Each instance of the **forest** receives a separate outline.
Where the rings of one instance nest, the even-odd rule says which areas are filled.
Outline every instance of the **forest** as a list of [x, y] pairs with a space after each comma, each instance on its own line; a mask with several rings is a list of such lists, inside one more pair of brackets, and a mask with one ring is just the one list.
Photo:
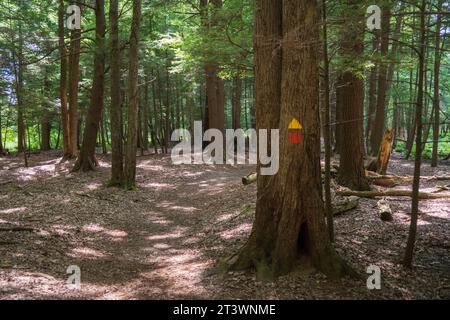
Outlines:
[[162, 299], [355, 300], [450, 300], [450, 42], [450, 1], [441, 0], [0, 0], [0, 300], [57, 299]]

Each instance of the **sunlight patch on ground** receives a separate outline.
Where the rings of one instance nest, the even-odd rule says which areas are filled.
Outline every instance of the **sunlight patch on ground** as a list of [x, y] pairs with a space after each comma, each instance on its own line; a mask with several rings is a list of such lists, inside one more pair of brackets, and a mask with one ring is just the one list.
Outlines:
[[220, 233], [220, 236], [224, 239], [230, 239], [238, 237], [240, 237], [243, 233], [248, 232], [251, 230], [252, 226], [250, 223], [244, 223], [232, 229], [229, 229]]
[[155, 165], [154, 166], [153, 161], [149, 160], [148, 161], [144, 161], [140, 162], [137, 166], [137, 168], [139, 168], [152, 171], [162, 171], [166, 168], [163, 166], [159, 165]]
[[68, 255], [75, 258], [82, 258], [80, 257], [87, 258], [100, 258], [105, 257], [108, 255], [107, 254], [98, 250], [86, 247], [82, 247], [78, 248], [74, 248], [70, 254]]
[[176, 187], [174, 185], [165, 183], [147, 183], [143, 184], [140, 184], [144, 187], [146, 187], [150, 188], [155, 189], [158, 191], [166, 189], [176, 189]]
[[173, 247], [165, 243], [156, 243], [158, 244], [154, 244], [153, 247], [157, 249], [165, 250], [170, 248]]
[[28, 209], [25, 207], [16, 207], [18, 208], [13, 208], [2, 210], [0, 210], [0, 213], [7, 214], [18, 213], [26, 211]]
[[158, 235], [154, 235], [146, 237], [147, 240], [153, 241], [171, 239], [177, 239], [182, 237], [184, 235], [180, 232], [176, 232], [174, 233], [170, 233]]
[[99, 189], [103, 186], [102, 185], [101, 183], [93, 182], [91, 183], [89, 183], [85, 185], [85, 188], [89, 191], [94, 191]]
[[124, 237], [128, 236], [128, 233], [124, 231], [115, 229], [107, 229], [98, 224], [87, 224], [82, 227], [82, 230], [86, 232], [101, 233], [102, 233], [111, 237], [115, 238], [115, 240], [120, 240], [120, 238], [124, 238]]

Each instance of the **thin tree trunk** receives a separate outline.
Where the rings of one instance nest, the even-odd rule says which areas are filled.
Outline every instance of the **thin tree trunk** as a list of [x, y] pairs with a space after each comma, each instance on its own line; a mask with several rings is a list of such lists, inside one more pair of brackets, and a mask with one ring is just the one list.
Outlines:
[[421, 172], [422, 150], [421, 151], [422, 141], [422, 115], [424, 92], [424, 80], [425, 58], [426, 32], [425, 19], [426, 1], [422, 0], [420, 12], [421, 12], [420, 21], [420, 27], [421, 33], [419, 45], [419, 79], [416, 112], [416, 124], [417, 128], [416, 133], [416, 147], [415, 162], [413, 186], [413, 190], [410, 227], [403, 263], [406, 267], [412, 268], [412, 263], [414, 250], [416, 239], [419, 202], [420, 176]]
[[[371, 152], [370, 145], [370, 141], [371, 131], [373, 124], [375, 116], [376, 107], [377, 101], [377, 77], [379, 66], [378, 60], [377, 62], [376, 60], [374, 65], [371, 69], [369, 79], [368, 105], [368, 108], [365, 134], [366, 140], [366, 145], [369, 152]], [[377, 55], [379, 50], [379, 32], [375, 32], [375, 35], [372, 44], [372, 55]]]
[[[153, 110], [153, 126], [154, 136], [155, 138], [153, 142], [155, 150], [155, 153], [158, 154], [158, 147], [161, 147], [161, 144], [159, 143], [160, 139], [158, 137], [158, 127], [159, 129], [158, 123], [159, 121], [157, 100], [156, 95], [157, 95], [156, 84], [156, 80], [152, 81], [152, 90]], [[152, 75], [155, 76], [153, 69], [152, 71]]]
[[241, 106], [242, 84], [242, 80], [238, 74], [233, 80], [233, 84], [232, 105], [232, 128], [236, 130], [237, 129], [241, 128]]
[[330, 91], [329, 68], [328, 43], [328, 30], [327, 11], [326, 0], [322, 0], [322, 12], [323, 34], [323, 49], [324, 71], [324, 80], [323, 85], [325, 89], [324, 96], [324, 107], [323, 132], [325, 148], [325, 179], [324, 183], [325, 193], [325, 211], [327, 222], [328, 234], [331, 242], [334, 242], [334, 225], [332, 208], [331, 193], [331, 137], [330, 114]]
[[169, 144], [170, 136], [170, 123], [171, 105], [171, 101], [170, 96], [171, 92], [170, 79], [170, 72], [169, 74], [170, 63], [168, 55], [168, 51], [166, 49], [166, 85], [165, 89], [166, 93], [165, 119], [164, 136], [164, 153], [168, 153]]
[[149, 143], [148, 137], [149, 135], [148, 128], [149, 130], [149, 112], [148, 114], [149, 106], [149, 98], [148, 81], [147, 74], [144, 79], [145, 83], [144, 90], [144, 97], [142, 107], [142, 139], [143, 139], [142, 143], [142, 147], [144, 151], [148, 151]]
[[106, 136], [106, 132], [104, 123], [103, 118], [100, 121], [100, 134], [102, 150], [102, 154], [107, 154]]
[[66, 158], [69, 154], [69, 122], [67, 106], [67, 52], [66, 45], [64, 40], [65, 12], [65, 7], [64, 0], [59, 0], [58, 21], [58, 29], [59, 45], [60, 67], [59, 92], [59, 97], [61, 104], [61, 121], [63, 141], [63, 157]]
[[69, 109], [68, 113], [69, 119], [69, 156], [72, 158], [76, 158], [78, 154], [78, 99], [79, 71], [80, 55], [81, 33], [80, 29], [71, 30], [69, 56], [69, 84], [68, 97]]
[[[41, 150], [46, 151], [51, 149], [50, 142], [51, 127], [50, 116], [49, 108], [48, 103], [44, 103], [42, 114], [41, 123]], [[46, 67], [44, 83], [44, 95], [49, 98], [50, 92], [50, 82], [48, 78], [49, 72], [48, 67]]]
[[[437, 14], [437, 18], [435, 34], [435, 47], [434, 70], [434, 87], [433, 106], [434, 112], [433, 135], [433, 143], [431, 167], [437, 167], [438, 163], [438, 150], [439, 144], [440, 122], [440, 99], [439, 92], [440, 94], [439, 83], [440, 77], [439, 73], [440, 67], [440, 61], [441, 57], [440, 52], [440, 42], [441, 37], [440, 33], [441, 25], [441, 14]], [[441, 11], [442, 7], [443, 0], [439, 0], [438, 4], [437, 11]]]
[[388, 69], [386, 60], [388, 55], [389, 47], [390, 17], [391, 16], [390, 9], [390, 3], [387, 3], [383, 6], [382, 13], [381, 48], [380, 46], [381, 60], [379, 65], [376, 112], [371, 133], [371, 151], [372, 155], [377, 155], [385, 128], [386, 106], [387, 80], [387, 76]]

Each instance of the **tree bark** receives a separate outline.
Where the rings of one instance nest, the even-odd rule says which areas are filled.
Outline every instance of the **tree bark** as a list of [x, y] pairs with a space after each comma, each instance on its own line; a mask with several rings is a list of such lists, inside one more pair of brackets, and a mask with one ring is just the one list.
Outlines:
[[[370, 187], [365, 176], [363, 153], [363, 128], [362, 124], [363, 118], [364, 94], [364, 82], [358, 75], [358, 70], [350, 70], [347, 65], [340, 77], [339, 93], [342, 99], [342, 115], [340, 151], [340, 165], [338, 179], [339, 183], [354, 190], [369, 190]], [[341, 37], [341, 48], [343, 57], [348, 61], [355, 59], [359, 59], [362, 55], [364, 50], [363, 43], [363, 16], [359, 15], [355, 18], [358, 8], [356, 0], [348, 0], [348, 12], [353, 15], [345, 18], [348, 23], [342, 26]]]
[[242, 84], [242, 80], [238, 74], [233, 80], [233, 84], [232, 105], [232, 128], [236, 130], [241, 128], [241, 106]]
[[[367, 148], [370, 154], [371, 153], [370, 142], [371, 130], [373, 125], [377, 102], [377, 82], [378, 66], [379, 64], [377, 59], [370, 71], [369, 81], [368, 104], [368, 108], [365, 135]], [[372, 54], [377, 56], [379, 49], [379, 32], [375, 32], [375, 35], [372, 44]]]
[[104, 0], [96, 0], [96, 7], [95, 11], [96, 21], [96, 47], [94, 61], [94, 73], [90, 104], [86, 118], [85, 127], [81, 149], [73, 170], [74, 171], [82, 170], [83, 171], [88, 171], [93, 170], [97, 163], [95, 156], [96, 141], [100, 122], [102, 116], [104, 92], [105, 64], [104, 38], [105, 34], [105, 15]]
[[331, 242], [334, 242], [334, 226], [331, 196], [331, 137], [330, 114], [330, 87], [328, 45], [328, 30], [327, 11], [326, 0], [322, 0], [322, 12], [323, 34], [323, 49], [324, 71], [324, 78], [323, 83], [324, 89], [324, 116], [322, 124], [325, 148], [325, 177], [324, 181], [325, 197], [325, 210], [327, 221], [328, 234]]
[[[440, 52], [441, 34], [440, 36], [441, 22], [441, 14], [437, 14], [437, 18], [435, 34], [435, 41], [434, 76], [434, 87], [433, 106], [434, 112], [433, 135], [433, 143], [431, 167], [437, 167], [438, 163], [438, 150], [439, 144], [440, 122], [440, 99], [439, 95], [440, 91], [439, 85], [440, 75], [439, 73], [440, 69], [440, 58], [441, 60]], [[437, 10], [441, 11], [443, 0], [439, 0]]]
[[122, 186], [123, 172], [123, 141], [122, 143], [123, 130], [121, 118], [122, 118], [120, 80], [121, 82], [120, 60], [121, 58], [119, 44], [119, 21], [118, 0], [110, 0], [110, 9], [109, 13], [110, 19], [111, 46], [110, 59], [110, 65], [111, 87], [110, 92], [111, 96], [110, 113], [111, 142], [112, 158], [111, 178], [109, 182], [109, 186]]
[[[206, 96], [207, 106], [208, 122], [204, 129], [209, 129], [213, 128], [224, 132], [225, 128], [225, 111], [224, 82], [218, 75], [220, 68], [215, 62], [209, 62], [205, 65], [206, 87]], [[214, 12], [208, 13], [207, 7], [207, 1], [201, 0], [203, 22], [203, 26], [206, 28], [217, 27], [218, 22], [215, 10], [216, 10], [222, 7], [222, 0], [212, 0]]]
[[136, 186], [136, 158], [137, 144], [138, 114], [139, 102], [138, 79], [139, 55], [139, 36], [141, 17], [141, 0], [133, 0], [133, 14], [130, 38], [129, 63], [129, 85], [128, 89], [129, 95], [128, 120], [128, 127], [127, 144], [124, 177], [124, 187], [128, 190], [134, 189]]
[[148, 79], [146, 75], [144, 79], [145, 80], [144, 91], [144, 97], [142, 107], [142, 147], [144, 151], [148, 151], [149, 143], [148, 137], [149, 135], [149, 112], [148, 114], [149, 106], [149, 97], [148, 82], [147, 84]]
[[371, 134], [371, 149], [372, 155], [377, 155], [385, 128], [386, 108], [387, 78], [388, 69], [386, 60], [388, 55], [389, 47], [390, 18], [391, 16], [390, 7], [390, 3], [385, 3], [382, 9], [382, 19], [381, 42], [380, 52], [381, 54], [381, 60], [379, 64], [378, 82], [377, 101], [375, 117]]
[[[41, 150], [46, 151], [51, 149], [50, 143], [51, 125], [51, 120], [49, 108], [48, 103], [44, 102], [41, 120]], [[49, 75], [49, 70], [48, 65], [45, 69], [44, 90], [44, 96], [49, 98], [50, 94], [50, 82], [48, 77]], [[47, 43], [47, 49], [49, 47]]]
[[68, 87], [69, 119], [69, 156], [72, 158], [76, 158], [78, 154], [78, 113], [79, 71], [80, 55], [81, 33], [80, 29], [71, 30], [69, 56], [69, 82]]
[[[307, 256], [317, 268], [330, 275], [341, 275], [343, 270], [342, 265], [332, 248], [327, 234], [321, 190], [320, 155], [320, 141], [318, 75], [319, 17], [315, 0], [286, 0], [282, 1], [258, 0], [256, 8], [255, 55], [257, 122], [257, 129], [280, 128], [280, 169], [275, 176], [258, 175], [258, 191], [255, 220], [250, 238], [238, 256], [232, 263], [232, 268], [241, 269], [255, 267], [260, 278], [272, 278], [291, 271], [300, 254]], [[290, 144], [288, 140], [283, 138], [288, 136], [288, 126], [293, 117], [299, 119], [304, 129], [304, 141], [300, 144]], [[284, 50], [279, 50], [280, 42]]]
[[416, 109], [416, 147], [415, 162], [413, 186], [412, 197], [411, 220], [407, 244], [403, 263], [405, 267], [412, 267], [413, 254], [416, 240], [417, 226], [419, 203], [420, 193], [419, 195], [422, 154], [422, 114], [424, 95], [424, 82], [425, 60], [426, 31], [425, 20], [426, 1], [422, 0], [421, 7], [421, 13], [420, 17], [421, 25], [420, 27], [421, 33], [419, 45], [419, 68], [418, 91]]

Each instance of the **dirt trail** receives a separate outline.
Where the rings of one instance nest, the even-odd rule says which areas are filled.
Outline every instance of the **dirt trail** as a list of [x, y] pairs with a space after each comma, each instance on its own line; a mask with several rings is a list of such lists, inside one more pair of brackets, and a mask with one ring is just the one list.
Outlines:
[[[419, 249], [417, 255], [417, 267], [412, 271], [403, 270], [398, 264], [406, 237], [408, 223], [408, 201], [392, 201], [395, 211], [393, 223], [383, 223], [375, 216], [373, 200], [362, 200], [359, 208], [336, 219], [337, 249], [363, 275], [368, 264], [379, 264], [383, 271], [383, 290], [375, 292], [367, 290], [365, 278], [331, 281], [311, 268], [302, 269], [273, 283], [259, 283], [251, 273], [210, 274], [211, 270], [219, 259], [234, 253], [245, 243], [251, 228], [256, 192], [255, 185], [242, 187], [240, 178], [254, 169], [250, 166], [174, 166], [166, 155], [140, 157], [138, 163], [138, 191], [130, 192], [105, 187], [109, 176], [109, 159], [101, 158], [99, 170], [89, 173], [70, 173], [71, 163], [60, 164], [53, 153], [31, 156], [29, 168], [21, 168], [20, 159], [0, 158], [0, 229], [19, 226], [32, 227], [34, 231], [0, 231], [0, 298], [102, 299], [225, 298], [283, 298], [294, 299], [317, 298], [450, 298], [450, 203], [437, 200], [423, 202], [421, 208], [425, 212], [419, 223]], [[81, 290], [68, 289], [66, 270], [72, 264], [81, 268]], [[408, 173], [410, 162], [394, 160], [393, 165], [397, 173]]]

